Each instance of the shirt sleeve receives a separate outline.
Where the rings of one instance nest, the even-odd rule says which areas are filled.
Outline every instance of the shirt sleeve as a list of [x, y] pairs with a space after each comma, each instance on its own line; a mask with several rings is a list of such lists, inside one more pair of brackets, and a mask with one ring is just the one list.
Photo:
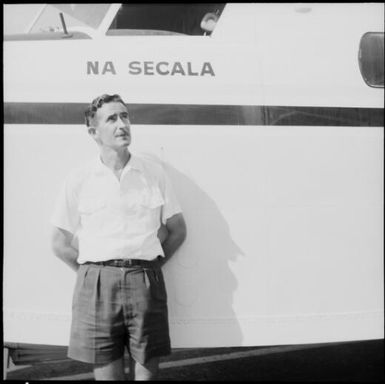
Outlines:
[[54, 226], [65, 230], [75, 234], [75, 233], [80, 221], [80, 217], [78, 209], [78, 201], [74, 186], [70, 178], [68, 178], [63, 184], [55, 202], [53, 213], [51, 217], [50, 223]]
[[163, 172], [163, 183], [162, 189], [164, 200], [164, 205], [162, 206], [161, 217], [161, 222], [165, 225], [167, 220], [174, 215], [182, 212], [181, 208], [170, 180], [167, 174]]

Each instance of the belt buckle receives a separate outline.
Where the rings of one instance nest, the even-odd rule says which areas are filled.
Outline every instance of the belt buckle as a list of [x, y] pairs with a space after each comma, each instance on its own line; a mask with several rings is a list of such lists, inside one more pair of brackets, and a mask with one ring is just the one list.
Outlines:
[[126, 267], [132, 266], [133, 264], [131, 259], [126, 259], [124, 260], [123, 261], [123, 266]]

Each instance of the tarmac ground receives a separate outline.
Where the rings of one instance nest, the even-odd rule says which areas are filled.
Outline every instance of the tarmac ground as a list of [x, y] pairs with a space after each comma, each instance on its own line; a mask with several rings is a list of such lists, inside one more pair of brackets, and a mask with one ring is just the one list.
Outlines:
[[[378, 340], [331, 343], [262, 347], [183, 349], [177, 349], [169, 356], [162, 358], [158, 380], [167, 381], [244, 381], [248, 380], [257, 381], [336, 381], [340, 382], [353, 381], [380, 382], [384, 381], [384, 339]], [[66, 358], [57, 360], [40, 362], [29, 365], [11, 365], [7, 371], [7, 380], [29, 381], [42, 380], [66, 380], [81, 381], [94, 380], [91, 365]]]

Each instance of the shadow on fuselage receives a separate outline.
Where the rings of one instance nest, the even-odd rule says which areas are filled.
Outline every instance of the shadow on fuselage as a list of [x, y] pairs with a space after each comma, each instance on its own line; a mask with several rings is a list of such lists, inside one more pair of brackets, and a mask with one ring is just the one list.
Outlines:
[[[242, 346], [242, 334], [233, 305], [233, 295], [237, 287], [237, 281], [230, 267], [230, 262], [235, 262], [242, 252], [232, 239], [230, 233], [229, 226], [214, 200], [190, 178], [169, 164], [163, 163], [165, 170], [171, 181], [184, 214], [187, 227], [187, 240], [165, 266], [165, 275], [168, 292], [170, 319], [171, 327], [174, 323], [181, 325], [191, 335], [177, 334], [177, 339], [185, 340], [188, 344], [204, 347], [235, 346]], [[197, 336], [197, 340], [192, 339]]]

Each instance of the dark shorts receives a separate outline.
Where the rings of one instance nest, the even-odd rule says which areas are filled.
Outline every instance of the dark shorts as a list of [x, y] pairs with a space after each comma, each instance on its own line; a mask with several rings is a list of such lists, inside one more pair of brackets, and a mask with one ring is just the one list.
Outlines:
[[134, 266], [127, 268], [89, 264], [82, 264], [78, 270], [75, 289], [73, 297], [71, 334], [68, 353], [68, 357], [84, 362], [96, 364], [103, 364], [111, 362], [123, 356], [126, 346], [132, 358], [141, 364], [145, 363], [150, 359], [157, 356], [168, 355], [171, 351], [170, 345], [166, 289], [162, 272], [159, 266], [151, 267]]

